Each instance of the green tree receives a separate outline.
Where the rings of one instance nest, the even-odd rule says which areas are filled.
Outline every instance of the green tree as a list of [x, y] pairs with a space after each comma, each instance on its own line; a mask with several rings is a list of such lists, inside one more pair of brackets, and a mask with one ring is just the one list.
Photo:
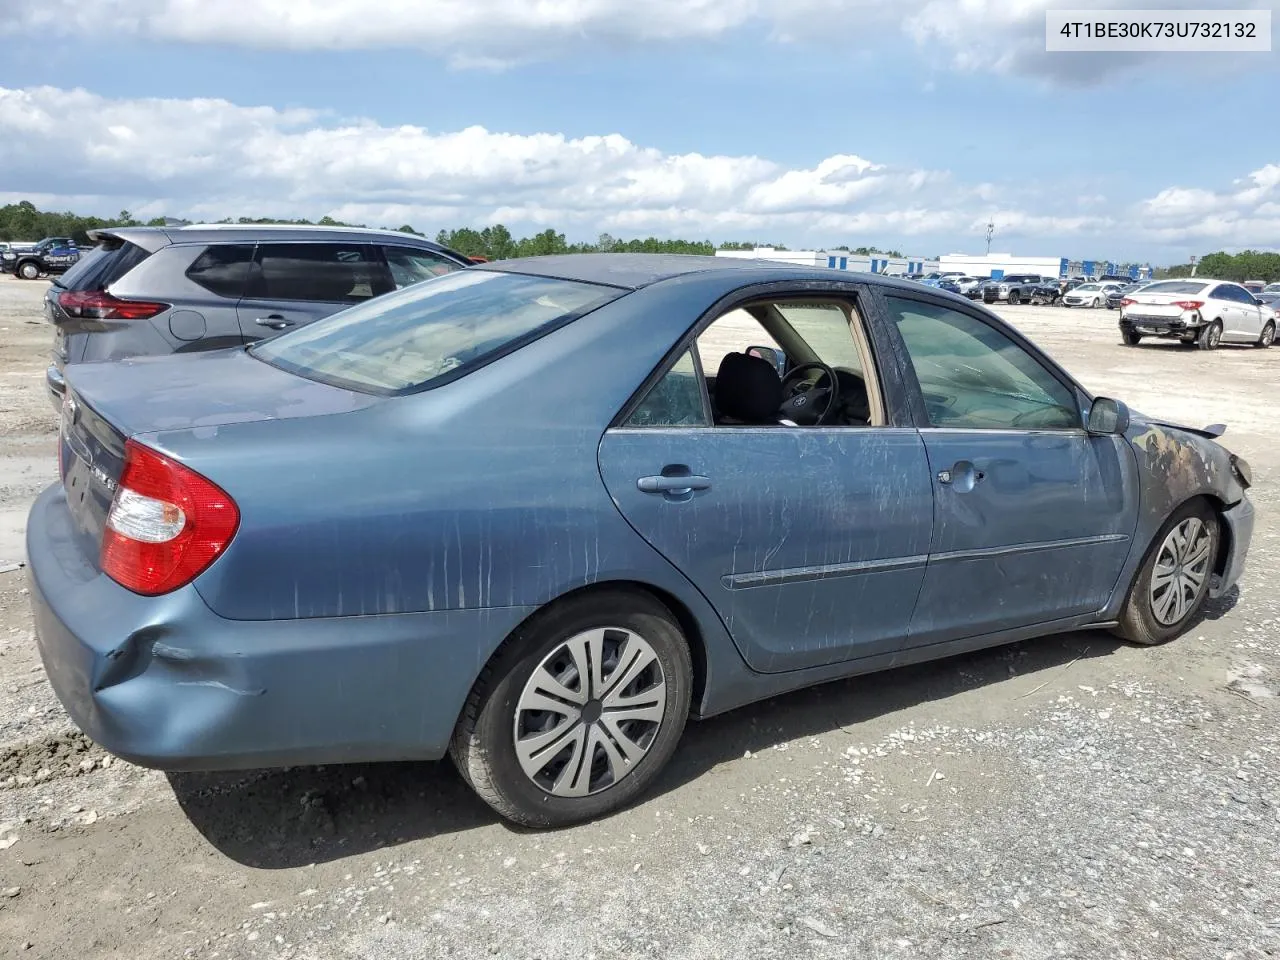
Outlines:
[[492, 260], [508, 259], [517, 255], [518, 246], [507, 227], [501, 224], [496, 224], [485, 228], [481, 232], [481, 237], [484, 243], [487, 257]]

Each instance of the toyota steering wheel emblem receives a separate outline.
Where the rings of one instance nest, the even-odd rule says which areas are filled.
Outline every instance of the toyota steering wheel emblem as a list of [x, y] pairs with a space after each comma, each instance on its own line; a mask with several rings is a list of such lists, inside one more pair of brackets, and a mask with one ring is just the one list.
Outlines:
[[807, 402], [807, 397], [802, 395], [803, 396], [796, 397], [793, 401], [793, 406], [800, 407], [804, 406]]

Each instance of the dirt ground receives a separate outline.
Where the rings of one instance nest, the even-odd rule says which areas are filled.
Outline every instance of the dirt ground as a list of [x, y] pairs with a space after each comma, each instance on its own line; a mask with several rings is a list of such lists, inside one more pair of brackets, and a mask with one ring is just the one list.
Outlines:
[[[1165, 346], [1122, 347], [1113, 312], [1022, 307], [1001, 310], [1097, 391], [1122, 398], [1144, 412], [1200, 424], [1227, 422], [1226, 444], [1252, 462], [1259, 519], [1245, 581], [1184, 638], [1159, 649], [1133, 649], [1099, 633], [1077, 633], [810, 690], [692, 726], [658, 790], [643, 804], [601, 822], [555, 833], [520, 832], [501, 823], [465, 789], [447, 762], [169, 777], [113, 760], [75, 733], [47, 685], [33, 643], [22, 570], [0, 573], [0, 956], [29, 958], [521, 958], [996, 958], [1258, 958], [1280, 954], [1280, 734], [1278, 727], [1280, 595], [1271, 576], [1280, 555], [1279, 349], [1226, 348], [1211, 354]], [[37, 314], [44, 285], [0, 278], [0, 571], [22, 559], [20, 532], [31, 497], [54, 476], [54, 417], [41, 386], [51, 332]]]

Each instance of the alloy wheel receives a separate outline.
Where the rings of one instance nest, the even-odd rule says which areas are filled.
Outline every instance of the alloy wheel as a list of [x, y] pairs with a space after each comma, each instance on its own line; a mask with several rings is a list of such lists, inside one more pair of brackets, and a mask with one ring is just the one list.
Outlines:
[[521, 770], [540, 788], [553, 796], [572, 798], [590, 796], [615, 785], [634, 770], [653, 744], [665, 716], [667, 680], [657, 654], [651, 644], [633, 630], [608, 627], [578, 633], [550, 652], [532, 673], [517, 702], [514, 723], [514, 748]]
[[1188, 517], [1171, 530], [1160, 547], [1150, 579], [1149, 600], [1154, 618], [1163, 626], [1171, 626], [1181, 621], [1195, 605], [1207, 582], [1210, 572], [1212, 539], [1209, 530], [1199, 517]]

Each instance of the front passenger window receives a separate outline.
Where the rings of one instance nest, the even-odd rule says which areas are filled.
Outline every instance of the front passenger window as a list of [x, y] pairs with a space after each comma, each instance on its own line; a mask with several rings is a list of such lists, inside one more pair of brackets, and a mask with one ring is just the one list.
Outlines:
[[1006, 335], [975, 317], [938, 305], [889, 296], [887, 303], [905, 345], [923, 394], [930, 425], [942, 428], [994, 429], [1080, 429], [1082, 421], [1073, 390], [1056, 378], [1036, 359]]

